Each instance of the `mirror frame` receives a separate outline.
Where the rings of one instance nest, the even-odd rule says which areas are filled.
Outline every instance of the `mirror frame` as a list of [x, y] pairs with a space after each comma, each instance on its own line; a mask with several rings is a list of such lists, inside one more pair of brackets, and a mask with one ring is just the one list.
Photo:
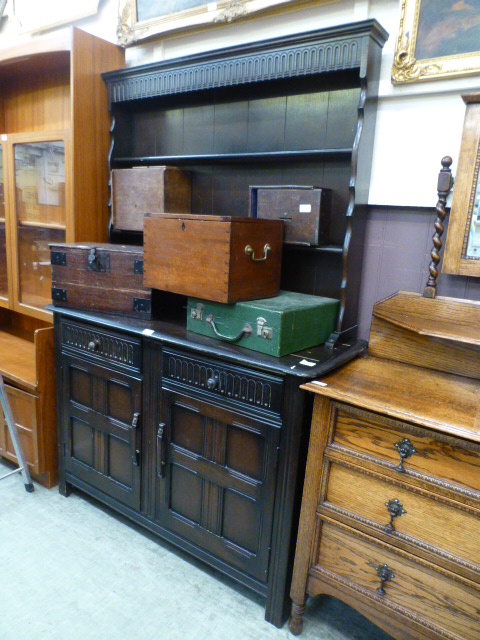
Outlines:
[[456, 275], [480, 277], [480, 258], [467, 257], [466, 253], [479, 174], [480, 162], [480, 93], [462, 96], [466, 106], [466, 111], [458, 163], [453, 191], [451, 210], [449, 220], [442, 268], [442, 272]]

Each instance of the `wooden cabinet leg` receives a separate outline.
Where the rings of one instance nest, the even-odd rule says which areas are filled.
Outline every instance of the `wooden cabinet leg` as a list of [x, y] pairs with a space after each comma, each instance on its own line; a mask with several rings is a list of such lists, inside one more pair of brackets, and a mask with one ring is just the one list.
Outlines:
[[300, 635], [303, 629], [303, 617], [305, 609], [305, 605], [299, 605], [295, 603], [292, 603], [291, 612], [291, 616], [289, 622], [289, 626], [290, 632], [294, 635]]
[[66, 482], [67, 481], [60, 480], [59, 483], [59, 493], [65, 497], [69, 497], [71, 493], [72, 489], [72, 488], [71, 484]]

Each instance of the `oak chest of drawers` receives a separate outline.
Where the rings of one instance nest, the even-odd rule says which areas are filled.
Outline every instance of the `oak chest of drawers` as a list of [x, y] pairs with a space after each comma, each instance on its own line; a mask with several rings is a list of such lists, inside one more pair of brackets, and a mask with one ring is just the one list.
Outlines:
[[[409, 363], [428, 342], [415, 327], [415, 310], [408, 309], [409, 335], [416, 344], [414, 357], [407, 342], [394, 341], [397, 359], [391, 359], [376, 318], [372, 326], [370, 354], [321, 380], [322, 384], [310, 383], [304, 387], [316, 393], [291, 594], [293, 603], [290, 628], [295, 635], [301, 633], [306, 595], [330, 594], [347, 602], [395, 638], [469, 640], [480, 639], [480, 393], [477, 371], [478, 345], [463, 343], [461, 357], [446, 357], [441, 353], [443, 337], [425, 356], [427, 368]], [[472, 377], [450, 374], [445, 369], [457, 366], [463, 360]], [[401, 302], [401, 295], [377, 310], [385, 312]], [[464, 332], [457, 327], [448, 335], [448, 350], [452, 347], [454, 334]], [[436, 300], [416, 299], [421, 311]]]

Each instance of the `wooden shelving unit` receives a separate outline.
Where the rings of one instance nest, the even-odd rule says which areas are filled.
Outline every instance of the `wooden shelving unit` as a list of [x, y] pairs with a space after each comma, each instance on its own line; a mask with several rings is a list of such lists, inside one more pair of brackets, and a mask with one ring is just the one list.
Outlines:
[[[1, 151], [0, 176], [0, 367], [19, 428], [20, 438], [32, 476], [47, 486], [57, 483], [57, 471], [52, 316], [44, 307], [51, 302], [51, 278], [49, 241], [106, 241], [108, 233], [108, 178], [109, 120], [107, 94], [101, 73], [124, 66], [124, 51], [116, 46], [75, 28], [68, 28], [53, 35], [34, 38], [30, 43], [0, 51], [0, 133]], [[4, 427], [0, 435], [0, 455], [16, 461]], [[45, 181], [46, 197], [35, 184], [35, 177]], [[47, 184], [48, 175], [54, 175], [56, 181]]]

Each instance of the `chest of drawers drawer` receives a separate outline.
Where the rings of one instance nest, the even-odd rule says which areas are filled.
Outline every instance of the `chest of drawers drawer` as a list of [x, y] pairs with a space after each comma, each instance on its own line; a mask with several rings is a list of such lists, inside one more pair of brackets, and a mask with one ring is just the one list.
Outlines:
[[60, 325], [61, 329], [60, 333], [61, 347], [62, 351], [75, 355], [86, 356], [102, 365], [117, 365], [138, 372], [142, 370], [142, 352], [141, 341], [135, 337], [109, 330], [103, 330], [95, 326], [68, 320], [61, 320]]
[[480, 508], [480, 445], [436, 432], [365, 410], [342, 404], [332, 403], [332, 417], [330, 438], [325, 451], [325, 457], [333, 459], [350, 459], [367, 469], [379, 470], [385, 475], [416, 487], [422, 487], [436, 494], [453, 497], [460, 502]]
[[441, 498], [430, 492], [413, 487], [359, 467], [334, 462], [324, 467], [324, 487], [317, 512], [339, 518], [355, 527], [394, 545], [420, 555], [434, 562], [444, 562], [453, 570], [471, 579], [480, 579], [480, 547], [477, 534], [479, 522], [479, 512], [447, 498]]
[[[315, 551], [309, 575], [309, 583], [317, 579], [339, 583], [352, 592], [368, 598], [387, 615], [396, 613], [408, 618], [414, 627], [416, 620], [421, 620], [423, 628], [428, 627], [431, 638], [444, 638], [450, 640], [479, 640], [478, 608], [480, 593], [475, 585], [433, 565], [419, 561], [416, 557], [350, 529], [317, 518], [317, 540], [321, 534], [319, 545]], [[405, 632], [405, 638], [416, 637]]]

